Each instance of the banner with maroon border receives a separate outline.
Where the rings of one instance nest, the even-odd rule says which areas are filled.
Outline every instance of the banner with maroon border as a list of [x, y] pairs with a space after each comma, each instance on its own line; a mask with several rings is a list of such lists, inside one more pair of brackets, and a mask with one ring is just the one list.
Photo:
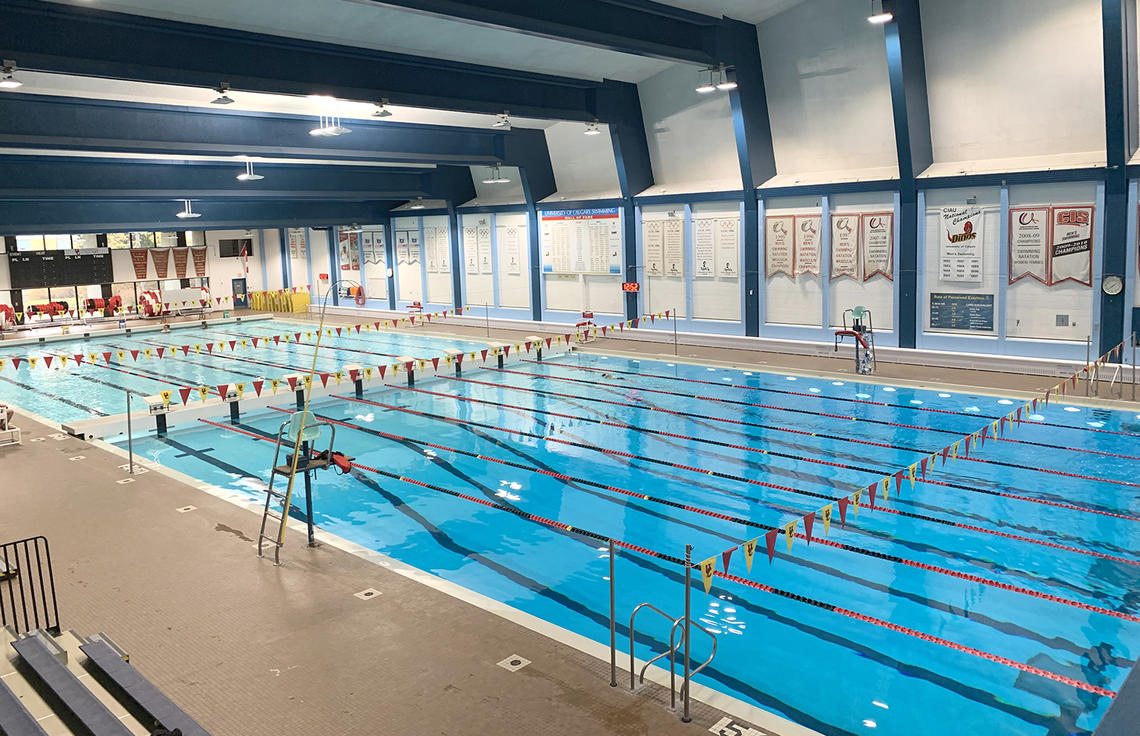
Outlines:
[[192, 253], [196, 275], [199, 277], [206, 277], [207, 251], [206, 247], [196, 247], [190, 249]]
[[1009, 263], [1008, 284], [1013, 284], [1027, 276], [1031, 277], [1043, 284], [1048, 285], [1051, 208], [1047, 206], [1029, 206], [1025, 207], [1010, 207], [1009, 212]]
[[793, 215], [766, 217], [765, 230], [765, 253], [766, 275], [767, 279], [780, 272], [792, 278], [794, 262], [794, 237], [795, 219]]
[[821, 240], [820, 235], [822, 219], [821, 215], [795, 215], [794, 219], [795, 227], [794, 260], [793, 276], [808, 274], [819, 276], [821, 264]]
[[868, 281], [878, 274], [893, 282], [893, 212], [863, 213], [860, 217], [863, 263], [862, 261], [863, 281]]
[[148, 264], [148, 253], [150, 249], [131, 249], [130, 254], [136, 278], [139, 280], [144, 280], [147, 278]]
[[860, 245], [860, 215], [840, 214], [833, 214], [831, 216], [831, 254], [830, 279], [841, 277], [847, 277], [858, 280], [859, 276]]
[[153, 248], [151, 252], [152, 259], [156, 275], [158, 279], [164, 279], [168, 278], [170, 249]]
[[184, 247], [172, 248], [176, 278], [183, 279], [187, 277], [187, 271], [188, 249]]
[[1052, 213], [1050, 235], [1050, 245], [1049, 284], [1054, 285], [1070, 280], [1088, 286], [1092, 285], [1092, 247], [1094, 206], [1054, 206]]

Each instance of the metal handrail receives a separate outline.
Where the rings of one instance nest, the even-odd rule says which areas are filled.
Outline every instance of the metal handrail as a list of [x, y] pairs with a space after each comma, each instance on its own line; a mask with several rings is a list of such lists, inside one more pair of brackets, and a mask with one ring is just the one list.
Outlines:
[[[660, 615], [675, 626], [677, 620], [665, 613], [660, 609], [647, 602], [638, 605], [633, 610], [630, 617], [629, 631], [630, 633], [630, 688], [632, 691], [635, 687], [635, 660], [634, 656], [635, 636], [635, 629], [634, 624], [637, 613], [643, 608], [648, 608]], [[642, 669], [640, 673], [640, 682], [644, 683], [644, 674], [649, 665], [661, 658], [668, 656], [674, 653], [671, 641], [671, 649], [649, 660]]]
[[60, 631], [58, 607], [49, 546], [45, 536], [37, 536], [21, 540], [0, 544], [0, 559], [4, 560], [0, 568], [0, 625], [10, 625], [19, 633], [43, 628], [57, 635]]
[[[687, 695], [692, 678], [706, 667], [713, 659], [717, 650], [717, 637], [710, 631], [703, 626], [695, 622], [690, 619], [689, 624], [706, 633], [712, 639], [712, 649], [708, 658], [698, 666], [690, 671], [687, 681], [683, 682], [680, 692], [682, 697]], [[680, 618], [674, 625], [674, 630], [683, 621]]]

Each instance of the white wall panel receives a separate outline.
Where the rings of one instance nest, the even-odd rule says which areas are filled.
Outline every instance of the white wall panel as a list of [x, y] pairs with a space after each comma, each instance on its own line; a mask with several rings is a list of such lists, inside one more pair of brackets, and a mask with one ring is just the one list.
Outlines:
[[[526, 213], [502, 213], [495, 215], [495, 235], [498, 253], [498, 257], [495, 270], [499, 288], [499, 307], [529, 309], [531, 305], [529, 250]], [[518, 257], [520, 262], [513, 269], [509, 263], [511, 255], [507, 246], [511, 230], [519, 239]], [[516, 269], [519, 273], [510, 273]]]
[[582, 199], [610, 198], [621, 196], [613, 147], [608, 126], [600, 125], [601, 135], [585, 135], [586, 126], [579, 122], [559, 122], [545, 129], [545, 133], [557, 187], [557, 195], [571, 200]]

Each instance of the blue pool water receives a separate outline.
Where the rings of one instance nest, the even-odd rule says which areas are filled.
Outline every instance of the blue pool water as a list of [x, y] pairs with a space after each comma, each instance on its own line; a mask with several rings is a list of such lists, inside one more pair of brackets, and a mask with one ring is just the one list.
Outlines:
[[[372, 470], [322, 476], [314, 491], [316, 522], [328, 531], [608, 644], [608, 556], [600, 539], [540, 523], [512, 509], [644, 548], [661, 556], [622, 550], [616, 560], [619, 643], [633, 606], [648, 601], [676, 616], [683, 612], [683, 568], [674, 561], [690, 543], [699, 561], [902, 467], [1011, 410], [1011, 402], [995, 397], [577, 354], [422, 382], [414, 390], [398, 386], [314, 401], [316, 415], [338, 421], [338, 448]], [[1054, 403], [1003, 441], [988, 441], [972, 460], [953, 462], [889, 501], [888, 511], [863, 509], [827, 538], [846, 547], [798, 541], [790, 555], [781, 536], [772, 565], [760, 545], [750, 575], [738, 550], [729, 572], [794, 597], [717, 577], [708, 596], [694, 574], [694, 616], [719, 636], [719, 652], [698, 681], [826, 734], [1062, 734], [1092, 732], [1111, 699], [1025, 670], [1035, 668], [1110, 690], [1118, 690], [1140, 650], [1140, 624], [1089, 607], [1140, 617], [1140, 416]], [[196, 478], [261, 499], [274, 446], [269, 440], [289, 408], [284, 397], [280, 408], [173, 433], [134, 441], [135, 451]], [[667, 624], [647, 617], [636, 654], [651, 657], [668, 637]], [[706, 640], [695, 634], [693, 658], [707, 656]], [[1021, 669], [987, 659], [983, 652], [1026, 665]], [[912, 633], [939, 637], [957, 647], [927, 641]], [[903, 632], [858, 617], [887, 621]]]
[[[125, 412], [125, 389], [137, 397], [150, 396], [177, 386], [208, 386], [281, 376], [294, 370], [290, 366], [302, 366], [306, 372], [311, 368], [314, 334], [307, 338], [304, 332], [316, 330], [316, 323], [273, 319], [214, 325], [205, 329], [200, 326], [175, 327], [170, 333], [137, 332], [130, 336], [94, 334], [91, 338], [53, 342], [38, 346], [0, 346], [0, 359], [7, 361], [0, 373], [0, 403], [13, 404], [49, 420], [64, 422]], [[374, 365], [393, 362], [394, 357], [406, 355], [418, 358], [439, 357], [448, 346], [467, 351], [487, 347], [482, 343], [422, 336], [409, 331], [351, 333], [345, 328], [340, 335], [323, 336], [317, 371], [333, 371], [347, 364]], [[228, 341], [301, 332], [301, 344], [281, 342], [230, 352]], [[129, 351], [162, 348], [179, 350], [175, 359], [133, 359]], [[69, 356], [97, 353], [97, 364], [93, 365], [85, 358], [78, 367]], [[55, 358], [50, 368], [45, 366], [41, 356], [69, 355], [66, 367]], [[204, 345], [209, 342], [227, 342], [226, 349], [211, 354]], [[34, 369], [25, 358], [41, 358]], [[183, 355], [178, 346], [190, 345], [190, 353]], [[13, 368], [12, 357], [26, 360]], [[103, 352], [112, 352], [109, 363], [102, 356]], [[117, 351], [128, 351], [120, 362]], [[200, 355], [192, 349], [200, 344]]]

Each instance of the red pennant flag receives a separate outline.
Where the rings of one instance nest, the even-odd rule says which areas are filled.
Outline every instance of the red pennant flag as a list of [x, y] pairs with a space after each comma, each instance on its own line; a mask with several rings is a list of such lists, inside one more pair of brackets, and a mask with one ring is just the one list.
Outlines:
[[229, 384], [219, 384], [217, 388], [218, 393], [221, 398], [225, 398], [227, 391], [229, 387]]
[[23, 359], [18, 357], [14, 357], [11, 359], [13, 364], [13, 368], [18, 370], [19, 366]]
[[354, 382], [357, 380], [359, 372], [357, 369], [350, 369], [349, 374], [350, 380]]
[[252, 337], [252, 344], [254, 348], [256, 348], [258, 343], [259, 338], [257, 337]]
[[1016, 423], [1020, 425], [1022, 422], [1022, 407], [1018, 407], [1016, 413]]
[[967, 436], [964, 443], [963, 448], [963, 457], [968, 458], [972, 441], [971, 437]]
[[228, 343], [231, 350], [232, 352], [235, 348], [235, 346], [237, 341], [236, 340], [232, 340]]
[[869, 485], [867, 489], [869, 493], [869, 505], [871, 510], [875, 510], [876, 498], [876, 494], [878, 486], [878, 481]]
[[52, 360], [53, 360], [53, 356], [49, 355], [45, 356], [44, 357], [44, 361], [45, 367], [50, 368]]
[[157, 350], [157, 354], [159, 358], [162, 358], [164, 354], [165, 348], [163, 347], [158, 347]]
[[381, 321], [377, 321], [373, 323], [374, 327], [374, 329], [378, 330], [380, 329]]
[[984, 447], [984, 443], [987, 436], [988, 428], [989, 430], [989, 425], [984, 425], [979, 437], [980, 442], [978, 447]]
[[188, 398], [193, 388], [184, 386], [179, 388], [179, 393], [184, 405], [188, 403]]
[[294, 333], [295, 342], [300, 342], [301, 332], [296, 332], [298, 333]]
[[210, 354], [212, 354], [214, 346], [214, 343], [210, 342], [209, 341], [206, 345], [207, 349]]
[[942, 462], [943, 466], [945, 466], [949, 453], [950, 449], [949, 445], [941, 450]]
[[525, 341], [525, 350], [528, 354], [531, 351], [532, 347], [532, 343], [531, 341], [527, 341], [526, 343]]
[[815, 512], [811, 512], [803, 517], [807, 543], [810, 545], [812, 538], [812, 531], [815, 518]]
[[[1048, 406], [1050, 397], [1050, 389], [1045, 392], [1044, 398], [1044, 402], [1046, 406]], [[1036, 406], [1034, 406], [1034, 411], [1036, 411]], [[1036, 404], [1036, 398], [1033, 403]]]
[[414, 361], [408, 361], [404, 363], [404, 365], [406, 370], [409, 374], [413, 372], [414, 366]]
[[639, 324], [640, 318], [634, 318], [632, 321], [632, 326], [633, 328], [637, 328]]
[[108, 363], [109, 363], [111, 359], [112, 353], [110, 352], [105, 352], [101, 354], [107, 364]]
[[337, 336], [341, 336], [342, 332], [342, 328], [340, 327], [336, 327], [336, 330]]
[[386, 365], [379, 365], [378, 368], [379, 374], [382, 380], [384, 379], [386, 369]]
[[776, 539], [778, 531], [776, 530], [768, 531], [765, 536], [767, 552], [770, 564], [772, 562], [774, 555]]
[[482, 349], [481, 352], [482, 359], [485, 363], [486, 362], [488, 351], [488, 349]]
[[359, 334], [362, 325], [358, 324], [354, 326], [355, 328], [356, 333]]
[[274, 335], [273, 338], [275, 345], [279, 345], [280, 343], [280, 336], [278, 335]]
[[924, 481], [926, 472], [928, 457], [925, 456], [921, 459], [920, 464], [921, 476]]
[[259, 397], [264, 383], [264, 381], [260, 380], [254, 380], [252, 384], [255, 391], [255, 395]]
[[666, 310], [664, 314], [664, 316], [667, 320], [670, 316], [670, 314], [671, 310]]
[[895, 473], [894, 477], [896, 488], [896, 496], [901, 495], [901, 491], [904, 474], [904, 470], [900, 470]]
[[504, 349], [504, 358], [509, 356], [510, 347], [509, 345], [505, 345], [503, 349]]
[[548, 350], [551, 346], [552, 340], [554, 338], [550, 337], [548, 337], [545, 339]]
[[433, 365], [433, 369], [438, 370], [438, 365], [440, 358], [438, 357], [433, 357], [431, 360]]
[[722, 557], [723, 571], [728, 572], [730, 560], [732, 554], [735, 548], [732, 548], [727, 550], [722, 553]]
[[457, 365], [461, 366], [464, 358], [464, 354], [462, 353], [458, 353], [455, 357], [455, 358]]
[[140, 351], [136, 350], [130, 350], [131, 355], [133, 360], [137, 361], [137, 357]]
[[287, 379], [291, 390], [295, 390], [297, 383], [297, 376], [289, 376]]
[[188, 355], [189, 347], [191, 346], [187, 345], [182, 345], [181, 347], [182, 353], [183, 351], [184, 356]]
[[330, 375], [328, 372], [322, 372], [318, 374], [321, 380], [323, 388], [327, 386], [327, 382]]
[[841, 522], [841, 526], [845, 526], [845, 519], [847, 507], [849, 503], [849, 498], [845, 496], [838, 499], [838, 505]]
[[77, 365], [82, 363], [83, 359], [83, 358], [82, 354], [76, 354], [72, 357]]
[[608, 326], [604, 324], [601, 328], [601, 332], [603, 337], [607, 336], [606, 335], [607, 330]]
[[457, 315], [462, 315], [463, 313], [463, 308], [459, 307], [461, 308], [456, 308], [454, 313]]
[[432, 318], [432, 314], [430, 313], [426, 315], [424, 315], [424, 317], [428, 322], [430, 322]]

